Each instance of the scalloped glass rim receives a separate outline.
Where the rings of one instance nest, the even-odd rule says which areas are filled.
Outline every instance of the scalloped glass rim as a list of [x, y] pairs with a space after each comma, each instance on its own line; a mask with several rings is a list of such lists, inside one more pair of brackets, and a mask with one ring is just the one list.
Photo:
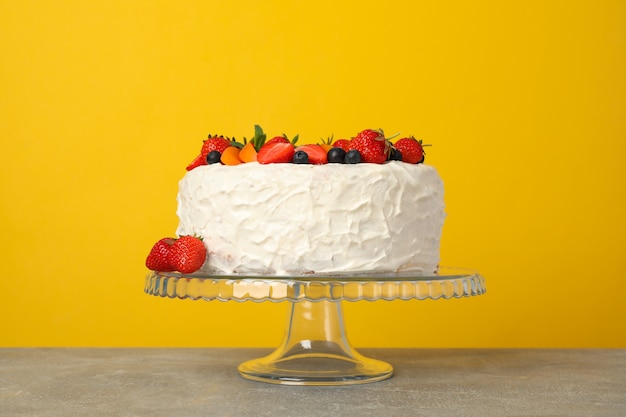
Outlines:
[[150, 272], [146, 278], [144, 291], [151, 295], [172, 298], [213, 301], [271, 301], [275, 302], [286, 301], [296, 302], [305, 300], [310, 301], [358, 301], [395, 300], [457, 298], [480, 295], [486, 293], [485, 280], [478, 272], [466, 269], [443, 267], [435, 274], [421, 274], [414, 272], [379, 274], [366, 273], [344, 274], [325, 274], [290, 276], [273, 276], [248, 274], [230, 275], [184, 274], [174, 272]]

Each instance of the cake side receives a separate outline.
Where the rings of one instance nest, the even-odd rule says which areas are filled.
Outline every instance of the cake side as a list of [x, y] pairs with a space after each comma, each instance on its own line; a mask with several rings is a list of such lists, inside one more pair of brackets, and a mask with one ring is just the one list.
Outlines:
[[195, 235], [202, 237], [208, 251], [208, 259], [201, 272], [230, 274], [243, 273], [285, 275], [362, 272], [386, 273], [411, 271], [431, 273], [436, 271], [439, 261], [439, 249], [444, 217], [443, 184], [435, 168], [424, 164], [409, 164], [397, 161], [391, 161], [384, 164], [367, 164], [351, 165], [337, 164], [317, 165], [275, 164], [261, 165], [255, 162], [232, 166], [217, 164], [200, 166], [188, 172], [179, 183], [177, 214], [179, 218], [178, 236]]

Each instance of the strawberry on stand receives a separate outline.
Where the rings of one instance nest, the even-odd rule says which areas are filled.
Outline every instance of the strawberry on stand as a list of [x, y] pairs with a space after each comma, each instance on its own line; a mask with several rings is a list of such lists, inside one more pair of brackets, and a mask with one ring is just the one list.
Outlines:
[[207, 257], [207, 251], [202, 239], [195, 236], [182, 236], [177, 239], [173, 238], [164, 238], [159, 240], [152, 248], [146, 260], [146, 267], [151, 270], [162, 272], [178, 271], [182, 273], [191, 273], [195, 272], [201, 268], [205, 262]]
[[202, 239], [195, 236], [181, 236], [171, 245], [167, 258], [169, 263], [174, 269], [182, 273], [191, 273], [200, 269], [206, 260], [207, 255], [207, 251]]
[[153, 246], [147, 258], [145, 263], [147, 268], [154, 271], [158, 271], [167, 272], [176, 270], [168, 263], [167, 256], [172, 245], [176, 239], [168, 237], [161, 239], [156, 243]]

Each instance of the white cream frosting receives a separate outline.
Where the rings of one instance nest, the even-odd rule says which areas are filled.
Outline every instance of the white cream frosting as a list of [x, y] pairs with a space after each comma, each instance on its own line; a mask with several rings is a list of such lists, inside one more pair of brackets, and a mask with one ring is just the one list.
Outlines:
[[396, 161], [383, 164], [337, 164], [315, 165], [277, 164], [261, 165], [255, 162], [231, 166], [217, 164], [202, 166], [189, 171], [179, 183], [177, 214], [179, 218], [178, 235], [197, 235], [203, 237], [209, 256], [202, 271], [227, 274], [242, 273], [288, 275], [364, 272], [386, 273], [412, 271], [431, 273], [438, 268], [440, 241], [444, 219], [443, 183], [434, 167], [422, 164], [415, 165]]

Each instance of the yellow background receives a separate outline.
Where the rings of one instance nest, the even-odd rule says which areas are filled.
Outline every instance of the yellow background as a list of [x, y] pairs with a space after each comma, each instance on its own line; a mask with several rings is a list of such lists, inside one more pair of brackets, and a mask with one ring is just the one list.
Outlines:
[[427, 162], [437, 167], [446, 185], [447, 218], [441, 250], [442, 264], [477, 269], [487, 278], [487, 295], [456, 300], [343, 303], [350, 339], [356, 347], [626, 347], [625, 263], [626, 3], [622, 1], [498, 1], [408, 2], [404, 0], [372, 1], [90, 1], [0, 0], [0, 15], [1, 261], [0, 280], [1, 346], [276, 346], [281, 339], [289, 304], [183, 301], [144, 295], [145, 256], [155, 241], [176, 231], [176, 185], [207, 132], [249, 137], [258, 123], [270, 134], [299, 134], [303, 143], [328, 136], [345, 137], [370, 127], [416, 135], [429, 144]]

